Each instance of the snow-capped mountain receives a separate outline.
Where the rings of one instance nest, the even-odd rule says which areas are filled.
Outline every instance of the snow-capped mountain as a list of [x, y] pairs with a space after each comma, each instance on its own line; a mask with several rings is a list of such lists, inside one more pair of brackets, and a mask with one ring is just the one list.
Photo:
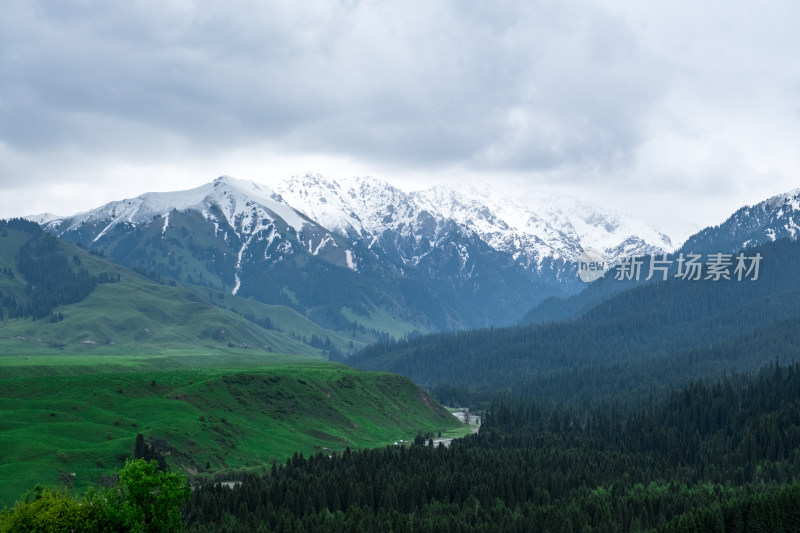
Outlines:
[[[330, 230], [361, 241], [370, 249], [378, 249], [398, 259], [400, 266], [417, 266], [436, 248], [475, 237], [470, 229], [462, 227], [450, 219], [433, 210], [427, 210], [417, 202], [414, 195], [400, 190], [383, 181], [370, 178], [354, 178], [346, 180], [328, 180], [318, 175], [307, 175], [284, 181], [275, 188], [282, 198], [312, 219]], [[463, 258], [466, 264], [468, 252], [462, 249]]]
[[352, 226], [358, 231], [347, 231], [340, 225], [333, 232], [294, 208], [273, 190], [253, 183], [224, 177], [190, 191], [145, 194], [65, 218], [46, 215], [30, 218], [43, 224], [46, 230], [97, 251], [146, 275], [202, 285], [271, 303], [291, 306], [323, 325], [340, 329], [365, 328], [385, 331], [439, 330], [513, 322], [532, 302], [552, 294], [555, 290], [544, 291], [508, 258], [450, 221], [438, 221], [425, 212], [413, 225], [403, 220], [399, 202], [386, 200], [387, 213], [376, 212], [386, 221], [393, 211], [398, 230], [377, 231], [379, 221], [366, 205], [361, 206], [361, 218], [372, 226]]
[[331, 328], [385, 327], [387, 315], [404, 329], [445, 329], [512, 323], [537, 302], [546, 297], [574, 292], [583, 286], [575, 279], [573, 262], [586, 246], [603, 249], [613, 258], [621, 254], [658, 252], [670, 246], [668, 238], [631, 219], [583, 204], [544, 200], [538, 205], [521, 205], [468, 187], [463, 190], [441, 187], [408, 193], [380, 180], [368, 178], [333, 180], [308, 174], [288, 179], [273, 188], [227, 177], [188, 191], [145, 194], [68, 217], [45, 215], [31, 218], [53, 233], [103, 253], [123, 264], [144, 273], [207, 286], [271, 303], [288, 305]]
[[[406, 193], [382, 181], [371, 178], [352, 178], [345, 180], [329, 180], [319, 175], [306, 174], [289, 179], [276, 186], [276, 191], [291, 205], [328, 229], [345, 234], [375, 241], [387, 230], [417, 235], [420, 239], [433, 230], [437, 222], [450, 221], [466, 232], [474, 234], [496, 251], [508, 254], [524, 268], [541, 274], [544, 265], [550, 265], [554, 262], [574, 262], [586, 248], [601, 250], [612, 263], [623, 256], [662, 253], [673, 249], [670, 238], [629, 216], [568, 197], [540, 196], [533, 204], [525, 205], [497, 195], [487, 187], [471, 185], [458, 188], [440, 186], [421, 191]], [[413, 263], [418, 257], [412, 256], [404, 259]]]
[[459, 294], [459, 298], [478, 308], [485, 302], [496, 300], [498, 306], [495, 311], [500, 320], [510, 321], [518, 306], [527, 306], [548, 294], [560, 293], [565, 290], [549, 279], [540, 279], [518, 264], [512, 256], [486, 242], [478, 232], [428, 205], [415, 193], [405, 192], [383, 181], [372, 178], [353, 178], [342, 180], [329, 180], [319, 175], [306, 174], [289, 179], [274, 187], [282, 199], [322, 226], [352, 239], [391, 264], [404, 275], [422, 276], [426, 283], [433, 282], [444, 285]]
[[378, 235], [387, 229], [391, 230], [412, 229], [416, 223], [420, 212], [410, 199], [408, 194], [383, 181], [370, 178], [357, 178], [334, 180], [328, 180], [319, 175], [307, 174], [303, 176], [296, 176], [282, 182], [276, 186], [276, 191], [282, 199], [325, 227], [341, 234], [361, 239]]
[[88, 246], [104, 242], [104, 236], [114, 237], [157, 221], [161, 228], [161, 237], [165, 237], [171, 225], [171, 219], [193, 213], [213, 225], [213, 238], [221, 237], [228, 246], [236, 250], [232, 292], [236, 295], [241, 285], [240, 274], [249, 249], [257, 242], [270, 251], [264, 259], [282, 260], [293, 253], [293, 246], [303, 246], [313, 255], [323, 254], [331, 262], [354, 269], [355, 265], [352, 250], [340, 247], [331, 234], [293, 209], [268, 187], [251, 182], [223, 176], [212, 182], [188, 191], [153, 193], [146, 193], [135, 198], [113, 202], [92, 210], [69, 217], [57, 217], [49, 214], [30, 217], [50, 231]]
[[437, 187], [418, 193], [420, 200], [431, 209], [438, 209], [442, 215], [453, 219], [477, 233], [494, 248], [511, 254], [524, 266], [541, 270], [542, 262], [549, 260], [575, 261], [586, 248], [602, 251], [611, 263], [616, 263], [622, 256], [643, 255], [672, 250], [672, 244], [669, 237], [626, 215], [570, 197], [550, 194], [541, 194], [524, 204], [499, 195], [487, 187], [473, 185], [466, 188], [466, 192], [459, 192], [451, 188]]
[[800, 238], [800, 189], [795, 189], [788, 192], [774, 196], [757, 204], [740, 208], [721, 224], [704, 229], [687, 239], [681, 250], [688, 252], [734, 252], [740, 249], [785, 238], [794, 239]]
[[[795, 189], [770, 198], [754, 205], [743, 207], [737, 210], [721, 224], [708, 227], [691, 236], [673, 255], [669, 275], [674, 278], [685, 279], [678, 272], [678, 254], [735, 254], [742, 249], [770, 243], [783, 239], [800, 240], [800, 189]], [[551, 299], [533, 308], [523, 316], [522, 323], [543, 323], [558, 320], [567, 320], [579, 316], [593, 307], [637, 285], [648, 283], [644, 275], [639, 279], [621, 280], [612, 275], [608, 275], [590, 285], [580, 293], [565, 299]], [[773, 268], [783, 260], [780, 256], [783, 252], [779, 247], [771, 249], [772, 257], [764, 255], [765, 268]], [[737, 268], [734, 258], [732, 269]], [[657, 276], [652, 283], [658, 282]]]
[[96, 235], [94, 240], [101, 238], [107, 231], [120, 224], [139, 224], [151, 221], [154, 216], [165, 216], [165, 228], [168, 227], [168, 215], [171, 210], [184, 211], [192, 209], [199, 211], [208, 219], [220, 223], [220, 215], [229, 225], [244, 234], [251, 234], [263, 220], [280, 221], [299, 232], [305, 224], [310, 222], [282, 201], [280, 197], [267, 187], [250, 181], [239, 180], [228, 176], [222, 176], [212, 182], [187, 191], [145, 193], [135, 198], [112, 202], [101, 207], [70, 217], [71, 225], [64, 227], [63, 221], [52, 215], [31, 218], [40, 223], [59, 224], [59, 231], [70, 231], [86, 224], [101, 223], [106, 224], [102, 231]]

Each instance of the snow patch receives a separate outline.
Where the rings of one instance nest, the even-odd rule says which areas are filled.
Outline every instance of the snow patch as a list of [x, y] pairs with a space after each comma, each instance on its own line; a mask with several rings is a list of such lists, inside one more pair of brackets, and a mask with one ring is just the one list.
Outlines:
[[98, 241], [106, 232], [116, 224], [116, 220], [112, 220], [93, 240], [92, 242], [94, 243]]
[[235, 268], [235, 285], [232, 291], [231, 295], [236, 295], [240, 288], [241, 284], [241, 280], [239, 276], [241, 269], [243, 255], [245, 251], [255, 237], [251, 235], [249, 239], [243, 244], [238, 253], [237, 258], [237, 262]]
[[796, 239], [797, 237], [798, 230], [800, 230], [800, 226], [794, 221], [793, 217], [790, 216], [788, 222], [784, 227], [790, 235], [792, 239]]
[[354, 260], [353, 254], [351, 250], [347, 249], [345, 252], [346, 261], [347, 267], [353, 271], [357, 272], [357, 268], [356, 264]]
[[236, 272], [235, 275], [235, 285], [233, 289], [232, 290], [232, 295], [236, 295], [241, 285], [241, 281], [238, 272]]
[[331, 235], [327, 234], [320, 242], [315, 249], [312, 250], [312, 244], [313, 243], [309, 242], [309, 252], [316, 256], [328, 243], [332, 243], [335, 247], [335, 242]]

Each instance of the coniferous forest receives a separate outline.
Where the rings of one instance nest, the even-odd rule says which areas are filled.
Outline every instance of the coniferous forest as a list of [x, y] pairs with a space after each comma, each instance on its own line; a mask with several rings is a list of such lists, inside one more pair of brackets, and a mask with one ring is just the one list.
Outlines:
[[[443, 403], [482, 406], [498, 391], [516, 397], [563, 403], [615, 403], [627, 410], [651, 398], [659, 397], [695, 378], [718, 379], [731, 372], [754, 372], [776, 357], [787, 363], [797, 358], [800, 341], [800, 278], [795, 274], [800, 260], [800, 242], [784, 240], [748, 249], [746, 254], [763, 256], [757, 281], [730, 279], [692, 281], [677, 279], [643, 285], [608, 297], [580, 315], [549, 323], [442, 333], [382, 342], [364, 348], [345, 361], [362, 369], [397, 372], [430, 389]], [[611, 285], [617, 281], [602, 280]]]
[[777, 363], [765, 367], [755, 376], [734, 375], [715, 383], [695, 382], [661, 401], [641, 408], [624, 417], [614, 410], [569, 408], [549, 409], [531, 402], [496, 402], [486, 413], [479, 433], [453, 442], [449, 447], [435, 446], [421, 436], [411, 445], [306, 457], [296, 455], [263, 475], [245, 475], [235, 486], [216, 484], [195, 488], [186, 511], [189, 531], [668, 531], [800, 531], [800, 364], [782, 368]]
[[[119, 281], [119, 274], [90, 274], [86, 268], [82, 267], [80, 258], [75, 254], [70, 260], [64, 252], [62, 243], [58, 238], [42, 230], [38, 224], [22, 219], [0, 220], [0, 232], [5, 233], [8, 229], [23, 231], [30, 237], [19, 249], [16, 266], [27, 282], [24, 295], [4, 294], [0, 291], [0, 319], [29, 318], [35, 320], [48, 317], [53, 321], [60, 320], [59, 315], [52, 313], [57, 307], [82, 301], [101, 283], [111, 283]], [[7, 266], [3, 273], [10, 277], [15, 275]]]

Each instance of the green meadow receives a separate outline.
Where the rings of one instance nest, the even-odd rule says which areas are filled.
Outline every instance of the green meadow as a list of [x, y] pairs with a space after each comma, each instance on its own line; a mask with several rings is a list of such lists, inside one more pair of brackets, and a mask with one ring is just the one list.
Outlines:
[[232, 471], [264, 469], [275, 461], [283, 462], [296, 452], [333, 454], [351, 448], [384, 446], [400, 439], [412, 440], [417, 434], [459, 432], [462, 424], [406, 378], [390, 374], [359, 371], [312, 356], [283, 355], [230, 348], [210, 353], [199, 348], [165, 350], [155, 355], [36, 355], [23, 353], [0, 356], [0, 505], [10, 505], [36, 484], [71, 485], [78, 490], [97, 483], [132, 456], [136, 433], [142, 433], [166, 458], [171, 468], [183, 470], [190, 477], [223, 477]]
[[[166, 460], [171, 468], [184, 471], [192, 480], [225, 478], [237, 471], [268, 468], [273, 461], [284, 461], [296, 452], [333, 454], [351, 448], [382, 446], [420, 434], [456, 431], [462, 424], [407, 379], [391, 374], [362, 372], [323, 359], [323, 347], [348, 352], [373, 340], [365, 330], [339, 331], [326, 330], [289, 307], [263, 304], [205, 287], [156, 282], [75, 245], [45, 235], [36, 227], [19, 221], [0, 223], [0, 506], [10, 504], [37, 485], [69, 485], [78, 490], [100, 483], [133, 455], [136, 437], [140, 432]], [[101, 283], [87, 284], [93, 275]]]

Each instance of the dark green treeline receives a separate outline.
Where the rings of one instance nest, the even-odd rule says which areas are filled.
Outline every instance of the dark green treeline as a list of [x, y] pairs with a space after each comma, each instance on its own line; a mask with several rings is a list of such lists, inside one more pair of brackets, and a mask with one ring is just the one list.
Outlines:
[[449, 448], [429, 446], [421, 437], [412, 446], [348, 452], [338, 456], [295, 457], [263, 476], [245, 476], [235, 488], [209, 484], [194, 491], [188, 509], [189, 531], [647, 531], [735, 531], [739, 530], [800, 531], [800, 366], [781, 367], [774, 363], [753, 377], [734, 376], [714, 384], [694, 383], [660, 403], [624, 417], [601, 410], [545, 409], [529, 403], [495, 405], [486, 415], [480, 433], [454, 442]]

